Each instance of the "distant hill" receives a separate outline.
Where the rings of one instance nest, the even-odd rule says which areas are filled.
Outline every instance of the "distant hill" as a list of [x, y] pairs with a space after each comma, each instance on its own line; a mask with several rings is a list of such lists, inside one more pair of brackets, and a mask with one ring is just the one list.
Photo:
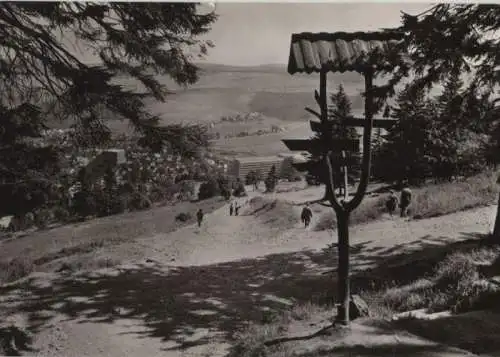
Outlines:
[[[218, 121], [222, 116], [259, 112], [265, 116], [288, 122], [303, 121], [310, 116], [304, 110], [305, 105], [317, 109], [313, 96], [313, 91], [319, 87], [319, 74], [301, 74], [289, 75], [286, 69], [286, 65], [276, 64], [268, 64], [248, 67], [206, 63], [197, 63], [200, 68], [200, 80], [195, 84], [186, 88], [178, 86], [168, 76], [158, 77], [159, 81], [164, 84], [173, 92], [164, 103], [150, 100], [148, 104], [153, 112], [161, 117], [165, 123]], [[342, 83], [353, 104], [353, 109], [356, 114], [361, 114], [363, 110], [363, 100], [360, 94], [364, 89], [364, 80], [360, 74], [352, 72], [328, 74], [328, 86], [329, 92], [333, 92]], [[129, 89], [142, 91], [142, 85], [129, 77], [122, 76], [115, 81]], [[128, 123], [113, 121], [110, 127], [120, 131], [126, 130]], [[57, 123], [57, 127], [61, 127], [61, 123]]]

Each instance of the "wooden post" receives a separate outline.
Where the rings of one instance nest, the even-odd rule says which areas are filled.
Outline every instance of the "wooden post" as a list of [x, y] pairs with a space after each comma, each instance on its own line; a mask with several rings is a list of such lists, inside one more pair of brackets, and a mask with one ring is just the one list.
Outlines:
[[[326, 190], [323, 200], [328, 200], [337, 217], [338, 251], [338, 306], [336, 322], [345, 325], [349, 325], [350, 319], [349, 307], [350, 303], [350, 264], [349, 223], [350, 213], [359, 206], [365, 196], [370, 174], [371, 158], [371, 138], [374, 125], [373, 112], [373, 68], [367, 68], [364, 73], [365, 81], [365, 119], [351, 118], [345, 118], [343, 124], [347, 126], [363, 126], [363, 155], [360, 181], [352, 200], [348, 201], [348, 175], [346, 151], [359, 150], [359, 141], [349, 140], [333, 140], [328, 120], [327, 103], [327, 71], [323, 70], [320, 73], [320, 84], [319, 93], [315, 90], [315, 98], [320, 108], [320, 114], [309, 108], [305, 109], [319, 118], [320, 122], [311, 122], [312, 131], [321, 132], [321, 142], [301, 139], [291, 139], [283, 140], [284, 144], [292, 151], [308, 151], [313, 154], [322, 153], [326, 172], [325, 178]], [[333, 158], [332, 153], [341, 153], [340, 165], [343, 169], [343, 183], [339, 186], [344, 188], [344, 199], [339, 201], [335, 193], [336, 189], [339, 157]], [[388, 123], [384, 120], [378, 122], [377, 127], [393, 126], [394, 122]], [[313, 165], [301, 165], [302, 170], [314, 170], [317, 163]], [[356, 141], [356, 148], [353, 147]]]
[[337, 219], [338, 241], [338, 295], [339, 305], [337, 311], [337, 322], [338, 322], [344, 325], [348, 325], [350, 321], [350, 315], [349, 311], [350, 299], [349, 262], [349, 218], [350, 212], [342, 209], [336, 212]]
[[320, 75], [320, 102], [321, 104], [320, 108], [321, 112], [321, 121], [325, 126], [326, 127], [326, 123], [328, 119], [327, 97], [327, 71], [323, 70], [321, 70]]
[[350, 314], [349, 310], [350, 300], [350, 277], [349, 226], [349, 218], [350, 214], [361, 202], [365, 194], [370, 175], [371, 159], [371, 138], [373, 126], [373, 97], [372, 93], [373, 81], [373, 70], [368, 70], [364, 73], [365, 79], [365, 123], [363, 133], [363, 156], [362, 171], [359, 185], [356, 194], [350, 202], [342, 203], [336, 210], [339, 245], [338, 243], [338, 291], [340, 303], [337, 314], [337, 322], [348, 326], [350, 322]]

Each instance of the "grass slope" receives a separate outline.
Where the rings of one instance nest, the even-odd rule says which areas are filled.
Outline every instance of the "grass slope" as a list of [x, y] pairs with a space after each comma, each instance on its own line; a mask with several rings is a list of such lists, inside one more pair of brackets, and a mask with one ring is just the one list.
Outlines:
[[[410, 207], [410, 215], [415, 219], [430, 218], [452, 213], [477, 207], [493, 204], [497, 201], [498, 187], [496, 181], [498, 177], [498, 172], [488, 171], [460, 182], [456, 182], [439, 184], [432, 184], [422, 187], [413, 189], [413, 202]], [[365, 199], [357, 209], [352, 213], [350, 223], [353, 224], [363, 223], [378, 219], [385, 213], [385, 207], [386, 195], [382, 195], [370, 200]], [[319, 231], [336, 227], [336, 218], [330, 211], [321, 217], [315, 227], [315, 230]]]
[[[94, 252], [105, 246], [111, 246], [156, 234], [167, 234], [186, 225], [194, 223], [196, 210], [200, 208], [207, 214], [222, 206], [225, 202], [218, 197], [197, 202], [184, 202], [171, 206], [158, 207], [148, 210], [123, 214], [96, 219], [86, 222], [59, 227], [0, 242], [0, 283], [16, 280], [30, 273], [39, 266], [49, 263], [56, 262], [62, 263], [60, 268], [66, 268], [64, 258], [73, 257]], [[92, 260], [78, 262], [78, 258], [75, 264], [77, 269], [86, 268], [90, 269], [95, 267], [115, 265], [116, 262], [111, 262], [106, 259], [97, 262]], [[180, 213], [190, 213], [192, 217], [186, 222], [179, 222], [174, 219]], [[93, 265], [88, 267], [87, 263]]]

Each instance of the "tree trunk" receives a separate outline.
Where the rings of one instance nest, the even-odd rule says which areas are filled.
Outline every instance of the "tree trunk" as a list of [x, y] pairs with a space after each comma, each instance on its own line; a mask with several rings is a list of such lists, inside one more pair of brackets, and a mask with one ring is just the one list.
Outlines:
[[350, 294], [349, 271], [349, 232], [348, 228], [349, 222], [349, 212], [337, 212], [338, 243], [338, 300], [340, 304], [338, 307], [337, 321], [342, 324], [347, 325], [349, 324], [349, 310]]
[[493, 236], [493, 240], [499, 243], [500, 243], [500, 193], [499, 193], [497, 210], [495, 222], [494, 227]]

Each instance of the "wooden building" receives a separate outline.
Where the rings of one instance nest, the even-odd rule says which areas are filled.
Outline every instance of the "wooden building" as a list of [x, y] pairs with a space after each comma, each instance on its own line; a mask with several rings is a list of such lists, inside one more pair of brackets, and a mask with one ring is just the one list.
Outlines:
[[228, 166], [227, 174], [233, 176], [238, 177], [243, 180], [244, 180], [248, 172], [252, 171], [260, 170], [263, 176], [267, 175], [273, 165], [277, 166], [276, 167], [277, 173], [281, 172], [280, 171], [283, 160], [283, 158], [276, 156], [269, 156], [265, 157], [247, 157], [237, 158], [231, 161]]

